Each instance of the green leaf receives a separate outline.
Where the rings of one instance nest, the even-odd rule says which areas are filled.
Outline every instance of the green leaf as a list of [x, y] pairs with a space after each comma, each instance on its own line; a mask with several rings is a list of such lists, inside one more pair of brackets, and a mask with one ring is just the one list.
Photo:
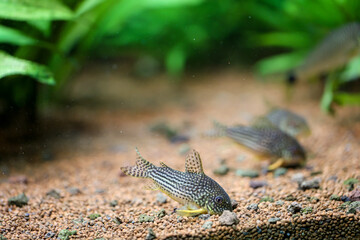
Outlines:
[[338, 103], [340, 105], [360, 105], [360, 95], [359, 93], [355, 94], [350, 93], [338, 92], [334, 94], [334, 102]]
[[253, 17], [258, 19], [263, 22], [266, 26], [270, 26], [272, 29], [281, 30], [290, 30], [297, 26], [293, 19], [288, 16], [285, 13], [284, 15], [283, 6], [279, 4], [277, 8], [271, 8], [264, 4], [260, 4], [255, 1], [250, 1], [248, 8], [249, 8], [248, 11], [253, 15], [255, 15]]
[[293, 68], [299, 64], [303, 58], [305, 56], [306, 52], [300, 51], [290, 53], [282, 54], [263, 59], [259, 61], [256, 65], [257, 72], [263, 75], [278, 73], [284, 72], [289, 70]]
[[78, 7], [76, 11], [76, 16], [79, 16], [93, 9], [98, 5], [104, 2], [106, 0], [84, 0]]
[[71, 10], [60, 2], [56, 0], [0, 0], [0, 18], [4, 19], [25, 21], [28, 20], [68, 20], [73, 18], [73, 14]]
[[15, 29], [0, 25], [0, 43], [5, 43], [23, 46], [26, 45], [31, 45], [37, 43], [37, 40], [28, 36], [21, 32]]
[[51, 72], [47, 67], [30, 61], [17, 58], [10, 55], [5, 52], [0, 51], [0, 78], [13, 75], [25, 75], [30, 76], [34, 78], [41, 83], [52, 85], [54, 85], [55, 81]]
[[300, 32], [270, 32], [272, 33], [261, 34], [258, 38], [257, 42], [258, 40], [259, 45], [264, 46], [276, 46], [280, 47], [299, 48], [306, 48], [310, 47], [313, 43], [313, 40], [310, 38], [308, 33]]
[[341, 76], [341, 82], [345, 82], [352, 81], [359, 77], [360, 75], [360, 56], [359, 56], [355, 58], [348, 63], [344, 71]]
[[185, 58], [186, 58], [184, 49], [178, 46], [170, 50], [166, 58], [166, 68], [169, 74], [176, 76], [180, 75], [183, 71], [185, 66]]
[[31, 20], [26, 22], [30, 25], [31, 25], [37, 29], [41, 32], [46, 36], [48, 36], [50, 35], [51, 25], [51, 21], [43, 20]]
[[179, 7], [187, 5], [197, 5], [203, 2], [205, 0], [170, 0], [172, 1], [166, 0], [145, 0], [144, 3], [145, 5], [143, 6], [152, 8], [157, 7], [161, 8], [168, 7]]
[[326, 81], [324, 92], [321, 101], [320, 105], [322, 110], [325, 112], [329, 113], [333, 112], [333, 109], [331, 107], [332, 101], [333, 103], [334, 95], [335, 87], [334, 87], [336, 83], [335, 77], [332, 75], [327, 78]]

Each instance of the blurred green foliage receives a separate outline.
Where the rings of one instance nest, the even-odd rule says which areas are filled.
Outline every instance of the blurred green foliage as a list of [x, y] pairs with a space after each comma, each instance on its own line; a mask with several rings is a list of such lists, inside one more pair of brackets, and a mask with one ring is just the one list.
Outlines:
[[[249, 10], [259, 22], [258, 26], [263, 26], [257, 29], [253, 36], [255, 45], [263, 48], [270, 47], [279, 53], [263, 59], [257, 62], [256, 67], [256, 71], [262, 76], [280, 73], [285, 73], [299, 65], [309, 52], [320, 41], [330, 32], [334, 29], [349, 22], [360, 22], [360, 1], [354, 0], [320, 0], [316, 1], [308, 0], [258, 0], [248, 4]], [[360, 94], [346, 92], [342, 90], [346, 84], [352, 81], [358, 80], [360, 75], [360, 55], [351, 61], [342, 69], [334, 69], [334, 73], [328, 73], [329, 75], [326, 80], [325, 87], [321, 103], [321, 108], [325, 111], [330, 111], [333, 103], [356, 105], [360, 105]]]
[[232, 49], [223, 46], [224, 39], [229, 38], [238, 39], [240, 20], [242, 16], [241, 4], [234, 0], [218, 1], [192, 0], [87, 0], [80, 1], [60, 0], [0, 0], [0, 79], [0, 107], [12, 109], [28, 108], [33, 115], [40, 98], [51, 96], [63, 85], [73, 71], [92, 56], [111, 57], [126, 55], [138, 56], [149, 54], [164, 64], [167, 71], [170, 75], [179, 76], [184, 70], [189, 60], [200, 56], [204, 59], [216, 59], [220, 62]]
[[[258, 0], [254, 1], [218, 0], [86, 0], [79, 1], [63, 0], [0, 0], [0, 111], [25, 108], [33, 115], [40, 98], [45, 100], [54, 95], [66, 82], [74, 71], [86, 60], [92, 57], [107, 58], [121, 56], [139, 56], [149, 55], [161, 63], [170, 76], [180, 76], [186, 68], [241, 61], [245, 61], [249, 64], [262, 58], [256, 65], [257, 72], [261, 75], [285, 72], [299, 64], [309, 50], [331, 30], [347, 22], [359, 21], [360, 1], [354, 0]], [[340, 91], [342, 85], [359, 76], [360, 62], [359, 58], [349, 64], [342, 73], [328, 81], [322, 103], [325, 110], [334, 101], [340, 104], [359, 104], [359, 95]]]

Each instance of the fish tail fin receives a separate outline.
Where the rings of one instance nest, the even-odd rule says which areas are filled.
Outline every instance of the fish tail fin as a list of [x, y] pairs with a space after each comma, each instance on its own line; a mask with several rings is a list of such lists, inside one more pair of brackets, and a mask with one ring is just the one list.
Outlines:
[[149, 174], [152, 169], [156, 168], [157, 167], [142, 157], [137, 148], [136, 147], [137, 159], [136, 164], [135, 166], [121, 167], [121, 169], [125, 174], [130, 176], [142, 178], [146, 178], [150, 177]]
[[215, 120], [213, 122], [214, 127], [214, 131], [216, 135], [217, 136], [219, 137], [226, 136], [227, 131], [228, 127], [227, 126], [222, 124]]

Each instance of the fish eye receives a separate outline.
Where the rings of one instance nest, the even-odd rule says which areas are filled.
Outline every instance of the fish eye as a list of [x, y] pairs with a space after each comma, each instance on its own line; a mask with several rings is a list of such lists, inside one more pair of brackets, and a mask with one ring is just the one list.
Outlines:
[[218, 195], [215, 199], [215, 202], [219, 204], [220, 203], [223, 201], [223, 197], [219, 196]]

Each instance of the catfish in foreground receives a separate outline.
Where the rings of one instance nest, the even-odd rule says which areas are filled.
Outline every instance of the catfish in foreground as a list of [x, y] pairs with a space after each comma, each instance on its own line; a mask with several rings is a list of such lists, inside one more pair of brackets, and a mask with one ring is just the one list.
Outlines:
[[221, 214], [225, 210], [233, 211], [230, 199], [228, 195], [220, 185], [204, 173], [200, 156], [198, 152], [194, 150], [187, 155], [185, 163], [185, 172], [181, 172], [168, 167], [165, 163], [161, 162], [159, 167], [156, 166], [144, 159], [136, 147], [137, 157], [136, 165], [129, 167], [122, 167], [121, 170], [126, 174], [135, 177], [153, 179], [153, 183], [147, 187], [147, 189], [154, 190], [159, 190], [167, 195], [174, 200], [184, 205], [182, 208], [175, 211], [182, 216], [194, 216], [207, 213], [212, 214]]

